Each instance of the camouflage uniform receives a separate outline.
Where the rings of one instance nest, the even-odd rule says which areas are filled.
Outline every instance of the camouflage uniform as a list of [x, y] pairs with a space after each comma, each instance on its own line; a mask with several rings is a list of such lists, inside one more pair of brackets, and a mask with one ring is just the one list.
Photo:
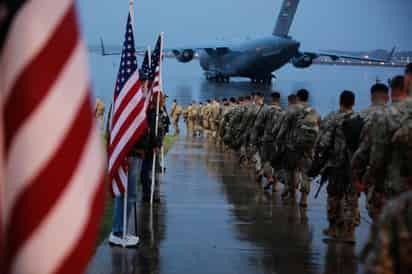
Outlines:
[[403, 186], [403, 190], [411, 190], [412, 186], [412, 98], [408, 98], [400, 104], [399, 108], [402, 113], [402, 117], [400, 119], [400, 123], [401, 127], [393, 134], [391, 142], [393, 143], [394, 148], [398, 151], [399, 159], [400, 176], [401, 182], [399, 183]]
[[237, 105], [237, 106], [230, 110], [227, 114], [227, 122], [225, 125], [224, 135], [223, 140], [226, 145], [235, 150], [239, 149], [241, 145], [240, 139], [241, 133], [241, 124], [244, 114], [245, 116], [246, 110], [247, 110], [246, 105]]
[[388, 203], [383, 210], [378, 222], [371, 230], [370, 241], [366, 246], [368, 250], [364, 250], [363, 259], [365, 266], [365, 273], [370, 274], [412, 274], [412, 192], [406, 192], [398, 198]]
[[182, 115], [183, 111], [182, 107], [178, 105], [176, 105], [174, 110], [171, 115], [172, 119], [173, 126], [175, 131], [175, 134], [178, 135], [180, 134], [179, 124], [180, 116]]
[[207, 136], [208, 135], [209, 135], [211, 128], [211, 123], [210, 123], [212, 115], [212, 107], [211, 103], [208, 103], [203, 107], [202, 112], [202, 122], [203, 128]]
[[259, 182], [262, 174], [263, 165], [262, 158], [262, 150], [260, 149], [262, 144], [262, 139], [264, 132], [269, 109], [269, 106], [263, 104], [257, 113], [254, 119], [255, 120], [250, 131], [249, 142], [249, 146], [251, 146], [251, 151], [254, 152], [253, 160], [255, 165], [255, 170], [258, 177]]
[[253, 159], [256, 152], [256, 147], [250, 144], [250, 139], [254, 125], [258, 116], [264, 108], [264, 104], [260, 105], [253, 103], [249, 103], [251, 104], [246, 105], [246, 110], [242, 119], [240, 126], [240, 134], [241, 132], [240, 139], [241, 144], [240, 153], [240, 162], [246, 161], [246, 163], [250, 163]]
[[212, 137], [216, 137], [217, 136], [217, 132], [221, 118], [221, 108], [219, 102], [215, 101], [214, 101], [211, 107], [211, 114], [209, 120], [209, 122], [212, 134]]
[[286, 157], [282, 160], [285, 171], [285, 190], [282, 196], [287, 197], [294, 198], [297, 183], [301, 180], [300, 192], [306, 197], [310, 191], [310, 178], [307, 177], [305, 170], [310, 167], [313, 151], [313, 147], [319, 131], [320, 115], [312, 108], [305, 103], [299, 103], [288, 107], [288, 108], [283, 116], [280, 128], [276, 139], [276, 143], [278, 147], [278, 151], [282, 151], [285, 156]]
[[238, 106], [234, 104], [227, 104], [229, 105], [224, 105], [222, 109], [222, 117], [220, 122], [218, 131], [219, 139], [219, 140], [224, 141], [224, 139], [226, 132], [226, 128], [229, 128], [229, 122], [234, 109]]
[[194, 111], [194, 107], [193, 105], [189, 105], [186, 110], [186, 122], [187, 130], [188, 134], [192, 133], [194, 129], [195, 118]]
[[[281, 108], [278, 104], [273, 104], [269, 106], [266, 112], [266, 117], [264, 125], [263, 134], [261, 141], [261, 145], [259, 149], [262, 162], [262, 169], [263, 175], [267, 178], [268, 182], [274, 183], [274, 172], [279, 170], [279, 166], [272, 166], [273, 151], [274, 152], [275, 137], [277, 134], [276, 130], [279, 126], [283, 112]], [[271, 189], [276, 190], [276, 185]]]
[[201, 104], [194, 106], [195, 117], [194, 134], [196, 134], [201, 135], [202, 131], [203, 115], [203, 110], [204, 106]]
[[392, 142], [392, 137], [396, 131], [401, 127], [401, 120], [403, 113], [402, 107], [403, 103], [394, 103], [388, 107], [381, 107], [372, 114], [364, 127], [362, 140], [360, 145], [352, 160], [353, 167], [358, 177], [363, 179], [364, 184], [368, 187], [368, 212], [372, 219], [376, 221], [386, 201], [391, 198], [397, 196], [402, 192], [404, 187], [401, 182], [400, 166], [401, 156], [401, 152]]
[[329, 223], [329, 228], [323, 232], [330, 237], [337, 237], [337, 228], [344, 228], [344, 236], [349, 240], [354, 240], [354, 234], [357, 211], [357, 205], [358, 195], [352, 182], [350, 163], [353, 152], [348, 146], [343, 128], [343, 123], [348, 120], [353, 118], [357, 115], [352, 111], [340, 111], [329, 114], [321, 123], [321, 130], [315, 146], [315, 164], [320, 164], [317, 162], [322, 162], [320, 173], [328, 177], [328, 182], [327, 191], [328, 195], [327, 202], [327, 215]]

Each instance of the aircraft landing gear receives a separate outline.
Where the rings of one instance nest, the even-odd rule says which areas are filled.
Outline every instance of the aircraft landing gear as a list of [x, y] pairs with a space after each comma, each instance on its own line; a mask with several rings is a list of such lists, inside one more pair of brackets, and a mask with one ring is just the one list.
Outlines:
[[268, 85], [269, 87], [272, 83], [272, 75], [266, 75], [268, 76], [255, 77], [251, 78], [251, 82], [254, 84]]
[[209, 81], [213, 80], [214, 82], [219, 83], [228, 83], [230, 82], [230, 78], [229, 76], [219, 75], [212, 76], [208, 75], [206, 75], [206, 79]]

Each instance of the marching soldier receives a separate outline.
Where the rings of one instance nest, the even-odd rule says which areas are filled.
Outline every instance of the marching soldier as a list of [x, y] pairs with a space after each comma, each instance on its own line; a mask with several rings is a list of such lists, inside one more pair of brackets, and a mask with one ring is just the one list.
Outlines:
[[371, 231], [370, 242], [371, 247], [369, 251], [363, 259], [366, 274], [407, 274], [412, 273], [412, 259], [411, 255], [412, 245], [412, 220], [411, 216], [412, 208], [412, 191], [405, 193], [395, 200], [390, 202], [384, 207], [382, 214], [377, 223], [376, 228]]
[[[372, 106], [360, 112], [361, 117], [365, 121], [365, 125], [362, 130], [362, 136], [360, 144], [353, 157], [352, 162], [352, 170], [355, 181], [359, 182], [363, 180], [363, 184], [366, 188], [367, 194], [367, 207], [370, 217], [375, 221], [379, 214], [383, 206], [384, 200], [383, 194], [384, 176], [385, 170], [377, 166], [382, 164], [381, 158], [384, 153], [378, 143], [380, 141], [387, 142], [383, 139], [388, 138], [383, 135], [387, 134], [381, 131], [384, 129], [379, 129], [377, 125], [383, 120], [385, 120], [388, 114], [388, 110], [387, 106], [389, 89], [386, 85], [377, 83], [371, 88], [372, 100]], [[373, 151], [378, 148], [377, 154]], [[372, 151], [373, 155], [369, 155]], [[372, 150], [372, 144], [374, 147]]]
[[175, 135], [179, 135], [180, 133], [179, 124], [180, 116], [182, 115], [183, 111], [182, 107], [179, 105], [178, 105], [176, 100], [175, 99], [172, 106], [172, 110], [171, 114], [173, 126], [175, 131]]
[[316, 177], [319, 173], [323, 176], [328, 178], [327, 195], [327, 215], [329, 227], [323, 231], [324, 235], [334, 238], [340, 238], [345, 241], [351, 242], [355, 242], [355, 218], [358, 195], [352, 182], [350, 163], [354, 149], [349, 144], [344, 129], [345, 122], [355, 118], [353, 107], [355, 103], [355, 95], [349, 91], [343, 91], [340, 96], [340, 107], [339, 111], [331, 113], [322, 121], [321, 131], [315, 146], [315, 156], [309, 176]]
[[277, 191], [277, 174], [275, 174], [275, 170], [277, 173], [280, 169], [280, 166], [276, 163], [272, 163], [273, 156], [275, 145], [275, 137], [277, 134], [276, 130], [279, 126], [283, 112], [283, 111], [280, 105], [280, 92], [275, 92], [271, 94], [272, 99], [272, 103], [269, 107], [267, 111], [262, 140], [262, 143], [260, 147], [260, 151], [263, 165], [262, 170], [262, 175], [266, 178], [268, 182], [265, 187], [265, 191], [271, 187], [273, 192]]
[[217, 132], [221, 118], [221, 106], [218, 99], [216, 98], [215, 98], [212, 103], [211, 108], [211, 113], [209, 123], [211, 127], [211, 129], [212, 137], [215, 138], [217, 137]]
[[389, 202], [384, 208], [379, 218], [371, 228], [371, 232], [369, 241], [365, 247], [362, 258], [365, 263], [365, 270], [367, 274], [404, 274], [412, 272], [412, 263], [410, 252], [412, 249], [412, 217], [411, 219], [412, 205], [412, 168], [412, 98], [411, 100], [412, 91], [408, 77], [412, 77], [412, 66], [410, 63], [406, 68], [403, 87], [404, 93], [395, 90], [400, 87], [401, 78], [397, 77], [391, 82], [393, 97], [398, 97], [398, 102], [397, 106], [401, 113], [401, 122], [400, 126], [391, 137], [391, 142], [393, 146], [398, 152], [398, 166], [392, 166], [400, 173], [398, 185], [410, 190], [397, 198]]
[[283, 154], [286, 156], [284, 160], [285, 178], [285, 188], [282, 194], [283, 200], [295, 200], [296, 189], [300, 178], [301, 184], [300, 190], [301, 194], [300, 206], [307, 207], [307, 198], [310, 191], [310, 180], [306, 175], [306, 170], [310, 165], [314, 145], [319, 132], [320, 120], [320, 115], [313, 108], [308, 105], [309, 91], [302, 89], [297, 92], [297, 104], [290, 106], [286, 111], [282, 119], [282, 124], [276, 138], [276, 144], [280, 147], [277, 153]]

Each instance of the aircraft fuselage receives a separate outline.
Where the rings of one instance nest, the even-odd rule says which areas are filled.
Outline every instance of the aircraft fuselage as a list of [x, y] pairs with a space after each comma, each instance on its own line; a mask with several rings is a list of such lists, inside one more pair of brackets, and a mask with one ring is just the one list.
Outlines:
[[255, 78], [266, 77], [276, 70], [282, 67], [292, 59], [299, 51], [300, 43], [291, 39], [277, 36], [273, 36], [247, 42], [236, 47], [228, 49], [216, 49], [218, 50], [207, 49], [200, 51], [199, 56], [200, 65], [205, 72], [213, 75], [225, 77], [242, 77]]

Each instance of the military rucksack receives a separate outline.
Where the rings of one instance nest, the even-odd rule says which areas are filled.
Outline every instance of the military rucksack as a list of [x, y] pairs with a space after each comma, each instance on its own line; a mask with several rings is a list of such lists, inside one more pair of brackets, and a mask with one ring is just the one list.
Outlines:
[[294, 127], [291, 141], [297, 150], [302, 152], [306, 152], [312, 149], [315, 143], [318, 136], [319, 130], [319, 117], [315, 110], [310, 107], [305, 107], [296, 115], [295, 119], [295, 123]]

